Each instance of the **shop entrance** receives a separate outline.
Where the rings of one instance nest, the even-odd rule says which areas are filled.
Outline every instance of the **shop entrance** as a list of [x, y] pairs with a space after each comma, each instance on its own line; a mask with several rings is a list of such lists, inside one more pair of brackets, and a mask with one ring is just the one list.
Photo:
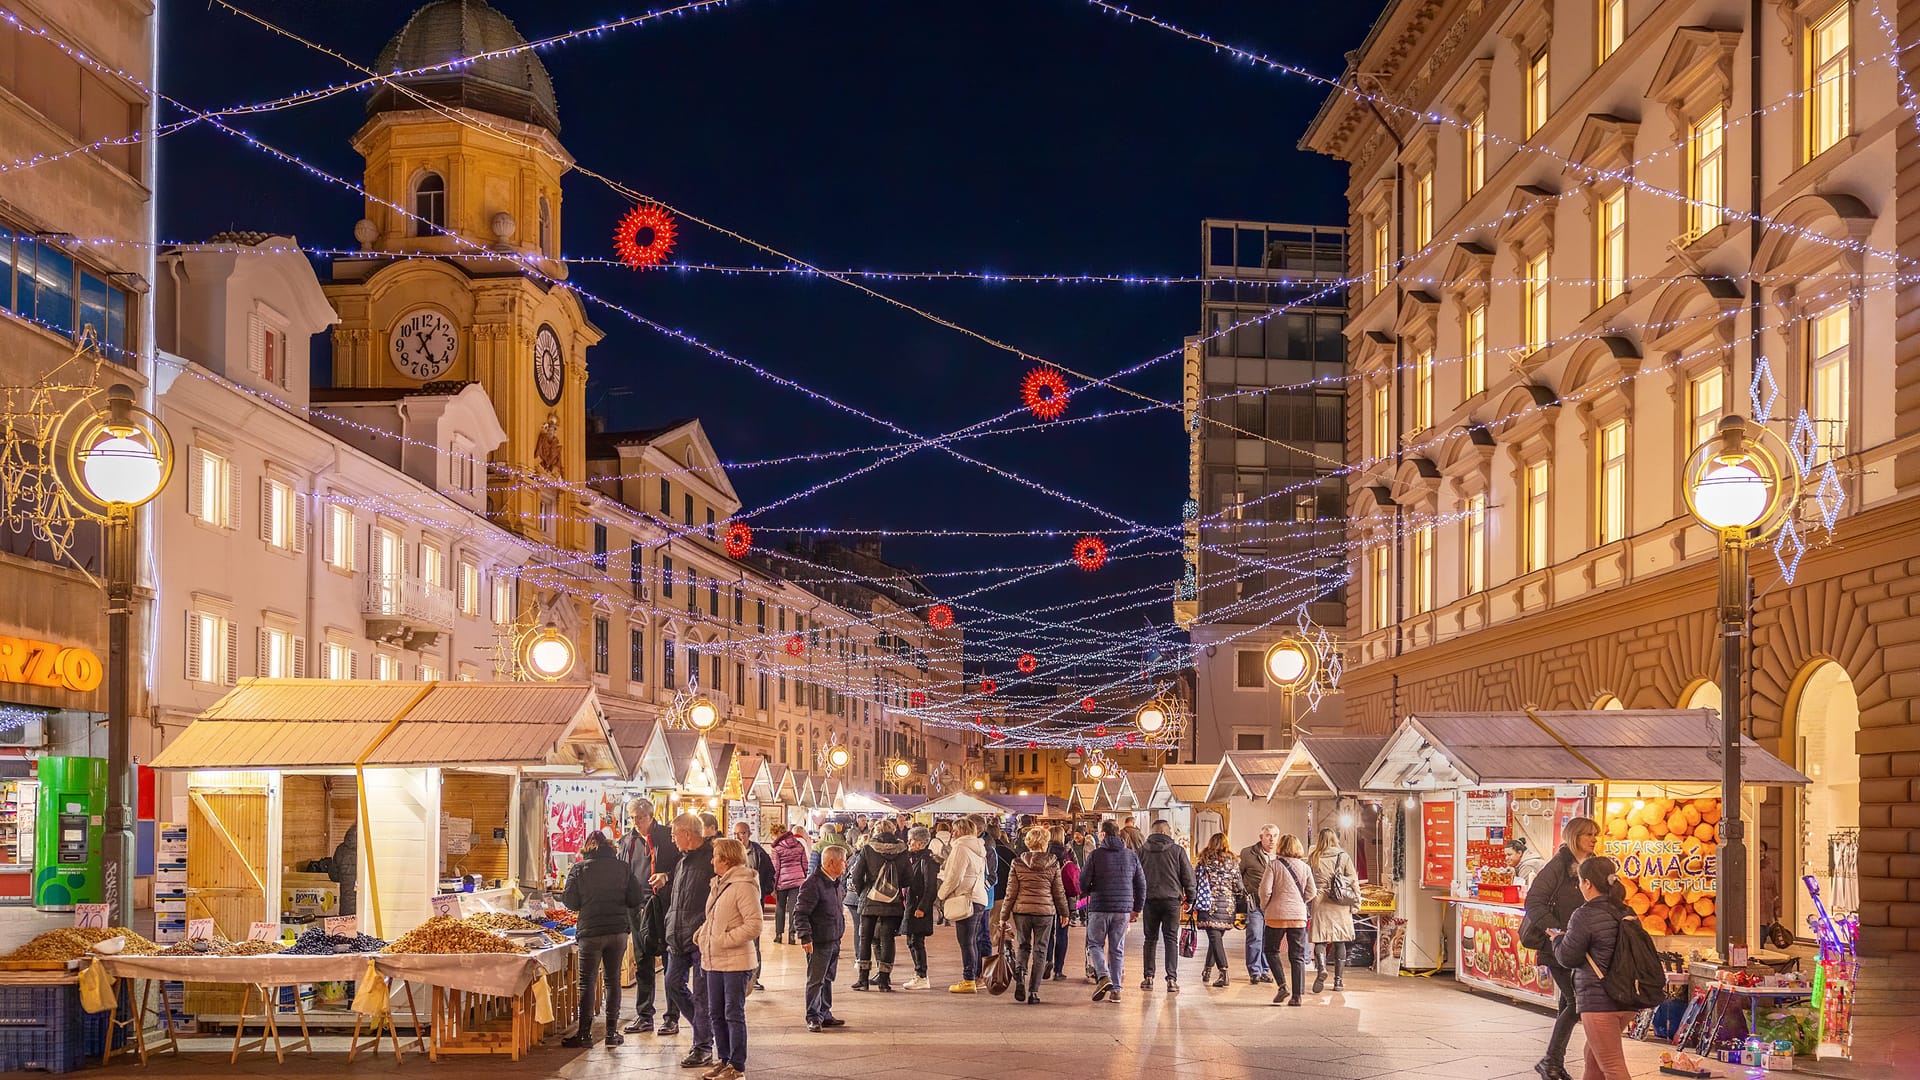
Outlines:
[[1788, 805], [1795, 810], [1790, 830], [1792, 857], [1782, 860], [1783, 868], [1793, 876], [1781, 884], [1791, 900], [1782, 906], [1797, 937], [1808, 937], [1807, 917], [1815, 909], [1799, 878], [1810, 873], [1819, 882], [1822, 898], [1830, 915], [1858, 911], [1858, 850], [1861, 772], [1856, 740], [1859, 730], [1859, 702], [1853, 683], [1843, 667], [1824, 659], [1802, 673], [1790, 697], [1784, 750], [1797, 756], [1796, 764], [1812, 781], [1796, 798], [1790, 795]]

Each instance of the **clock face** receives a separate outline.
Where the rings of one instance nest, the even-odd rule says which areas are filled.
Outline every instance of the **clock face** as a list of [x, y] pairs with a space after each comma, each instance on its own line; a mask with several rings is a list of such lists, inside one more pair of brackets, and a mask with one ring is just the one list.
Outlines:
[[426, 381], [438, 378], [451, 368], [459, 348], [458, 332], [452, 321], [436, 309], [419, 308], [406, 313], [395, 325], [390, 333], [389, 353], [392, 363], [400, 373], [416, 380]]
[[536, 388], [542, 400], [549, 406], [556, 405], [560, 401], [564, 378], [564, 363], [557, 335], [551, 327], [543, 325], [537, 332], [533, 352], [533, 372]]

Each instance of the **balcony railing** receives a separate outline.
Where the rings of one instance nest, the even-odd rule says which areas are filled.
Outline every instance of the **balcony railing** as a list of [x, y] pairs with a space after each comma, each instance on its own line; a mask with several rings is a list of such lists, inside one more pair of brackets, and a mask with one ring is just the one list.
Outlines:
[[454, 625], [455, 597], [452, 589], [398, 574], [369, 574], [362, 612], [369, 621], [378, 620], [393, 622], [406, 629], [437, 630], [450, 630]]

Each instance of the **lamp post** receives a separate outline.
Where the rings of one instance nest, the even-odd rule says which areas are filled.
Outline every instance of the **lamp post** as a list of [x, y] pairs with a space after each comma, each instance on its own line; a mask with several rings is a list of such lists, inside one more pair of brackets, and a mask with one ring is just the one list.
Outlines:
[[1290, 747], [1295, 733], [1295, 694], [1300, 688], [1309, 684], [1317, 675], [1317, 652], [1312, 644], [1290, 634], [1271, 645], [1265, 653], [1263, 666], [1267, 680], [1283, 692], [1287, 707], [1287, 739]]
[[116, 383], [106, 390], [106, 408], [82, 415], [78, 404], [60, 423], [68, 432], [59, 472], [62, 479], [86, 510], [104, 522], [108, 641], [107, 681], [108, 771], [104, 897], [113, 925], [132, 926], [132, 875], [135, 867], [134, 780], [130, 744], [130, 710], [134, 672], [130, 657], [131, 622], [136, 559], [135, 510], [159, 495], [171, 473], [175, 458], [170, 437], [160, 419], [135, 404], [131, 387]]
[[1696, 447], [1683, 466], [1682, 487], [1690, 513], [1719, 537], [1719, 577], [1718, 600], [1722, 694], [1720, 744], [1723, 790], [1722, 843], [1718, 852], [1716, 946], [1723, 960], [1729, 959], [1731, 945], [1746, 945], [1747, 919], [1745, 824], [1740, 812], [1743, 803], [1742, 740], [1744, 649], [1749, 595], [1748, 550], [1785, 526], [1799, 495], [1798, 470], [1783, 467], [1786, 456], [1772, 445], [1778, 438], [1737, 414], [1722, 418], [1714, 437]]
[[549, 621], [540, 629], [523, 635], [518, 651], [521, 667], [540, 680], [551, 682], [565, 677], [571, 670], [575, 661], [574, 644]]

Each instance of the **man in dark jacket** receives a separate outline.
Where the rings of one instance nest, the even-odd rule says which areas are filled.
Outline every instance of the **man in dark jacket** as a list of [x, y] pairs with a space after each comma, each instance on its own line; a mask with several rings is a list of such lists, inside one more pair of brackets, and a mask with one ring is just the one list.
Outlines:
[[837, 962], [845, 929], [843, 885], [847, 855], [845, 847], [823, 844], [821, 867], [810, 875], [795, 897], [791, 914], [792, 926], [807, 955], [806, 1018], [809, 1031], [817, 1033], [824, 1028], [844, 1026], [844, 1022], [832, 1014], [832, 984], [837, 975]]
[[891, 992], [890, 974], [895, 956], [896, 938], [904, 911], [902, 896], [907, 845], [900, 840], [895, 822], [891, 818], [881, 820], [876, 831], [859, 853], [848, 882], [849, 895], [859, 897], [859, 924], [856, 934], [857, 981], [850, 987], [858, 992], [873, 988], [883, 992]]
[[356, 822], [348, 827], [340, 844], [336, 846], [332, 856], [333, 868], [329, 876], [339, 885], [339, 896], [338, 911], [342, 917], [357, 914], [358, 830]]
[[914, 826], [908, 832], [909, 851], [900, 867], [901, 874], [903, 914], [901, 928], [907, 939], [915, 975], [903, 985], [905, 989], [926, 989], [928, 965], [925, 942], [932, 933], [939, 908], [938, 891], [939, 866], [930, 851], [931, 833], [925, 826]]
[[1541, 963], [1546, 965], [1558, 991], [1558, 1009], [1545, 1055], [1534, 1069], [1545, 1080], [1571, 1078], [1565, 1067], [1565, 1052], [1579, 1013], [1573, 972], [1557, 961], [1549, 932], [1565, 930], [1574, 913], [1586, 902], [1579, 888], [1579, 865], [1594, 853], [1600, 826], [1590, 818], [1571, 818], [1562, 828], [1564, 843], [1533, 880], [1525, 896], [1525, 911], [1521, 928], [1521, 945], [1536, 949]]
[[1195, 887], [1194, 871], [1188, 853], [1173, 837], [1171, 822], [1160, 820], [1151, 824], [1151, 833], [1138, 854], [1146, 882], [1146, 890], [1142, 921], [1144, 977], [1141, 984], [1142, 991], [1151, 989], [1155, 973], [1155, 938], [1164, 942], [1167, 993], [1177, 993], [1177, 934], [1183, 903], [1191, 901]]
[[590, 832], [580, 850], [581, 858], [570, 871], [562, 895], [563, 904], [578, 914], [576, 939], [579, 961], [580, 1000], [578, 1033], [562, 1041], [566, 1047], [591, 1047], [594, 1012], [594, 990], [604, 971], [607, 1046], [618, 1046], [624, 1041], [617, 1028], [620, 1000], [620, 965], [631, 929], [632, 912], [641, 903], [641, 888], [627, 864], [613, 854], [613, 846], [603, 832]]
[[[706, 977], [693, 934], [705, 920], [706, 904], [714, 875], [712, 840], [706, 837], [699, 817], [684, 813], [675, 818], [672, 828], [673, 843], [681, 854], [668, 885], [670, 898], [666, 922], [667, 970], [666, 987], [672, 1009], [689, 1018], [693, 1026], [693, 1048], [680, 1064], [686, 1068], [714, 1065], [712, 1033], [706, 1003]], [[663, 1035], [677, 1034], [678, 1024], [668, 1021], [658, 1032]]]
[[[775, 893], [774, 866], [770, 853], [760, 844], [753, 840], [751, 826], [746, 820], [734, 822], [733, 835], [742, 845], [747, 857], [746, 865], [755, 871], [759, 879], [760, 894], [763, 899]], [[766, 989], [760, 980], [761, 966], [761, 949], [758, 937], [754, 939], [755, 965], [752, 977], [753, 989], [757, 991]]]
[[[1277, 848], [1279, 828], [1270, 824], [1261, 827], [1257, 841], [1241, 851], [1239, 857], [1244, 895], [1250, 898], [1258, 895], [1259, 886]], [[1250, 900], [1246, 905], [1245, 960], [1250, 984], [1274, 981], [1268, 967], [1264, 949], [1264, 914], [1259, 905]]]
[[[636, 972], [636, 1017], [622, 1030], [631, 1034], [652, 1034], [655, 1013], [657, 968], [665, 950], [666, 895], [654, 885], [656, 880], [663, 882], [680, 855], [673, 845], [671, 829], [655, 820], [651, 801], [641, 798], [629, 801], [627, 808], [629, 826], [616, 845], [619, 857], [626, 862], [642, 887], [643, 901], [632, 911], [631, 926]], [[665, 1021], [677, 1025], [678, 1012], [669, 1004]]]
[[1092, 1000], [1118, 1003], [1123, 972], [1125, 934], [1128, 924], [1139, 919], [1146, 892], [1146, 880], [1137, 855], [1121, 840], [1119, 825], [1110, 819], [1101, 823], [1102, 838], [1098, 847], [1090, 853], [1081, 877], [1082, 892], [1088, 897], [1086, 941], [1089, 965], [1093, 968], [1096, 984]]

